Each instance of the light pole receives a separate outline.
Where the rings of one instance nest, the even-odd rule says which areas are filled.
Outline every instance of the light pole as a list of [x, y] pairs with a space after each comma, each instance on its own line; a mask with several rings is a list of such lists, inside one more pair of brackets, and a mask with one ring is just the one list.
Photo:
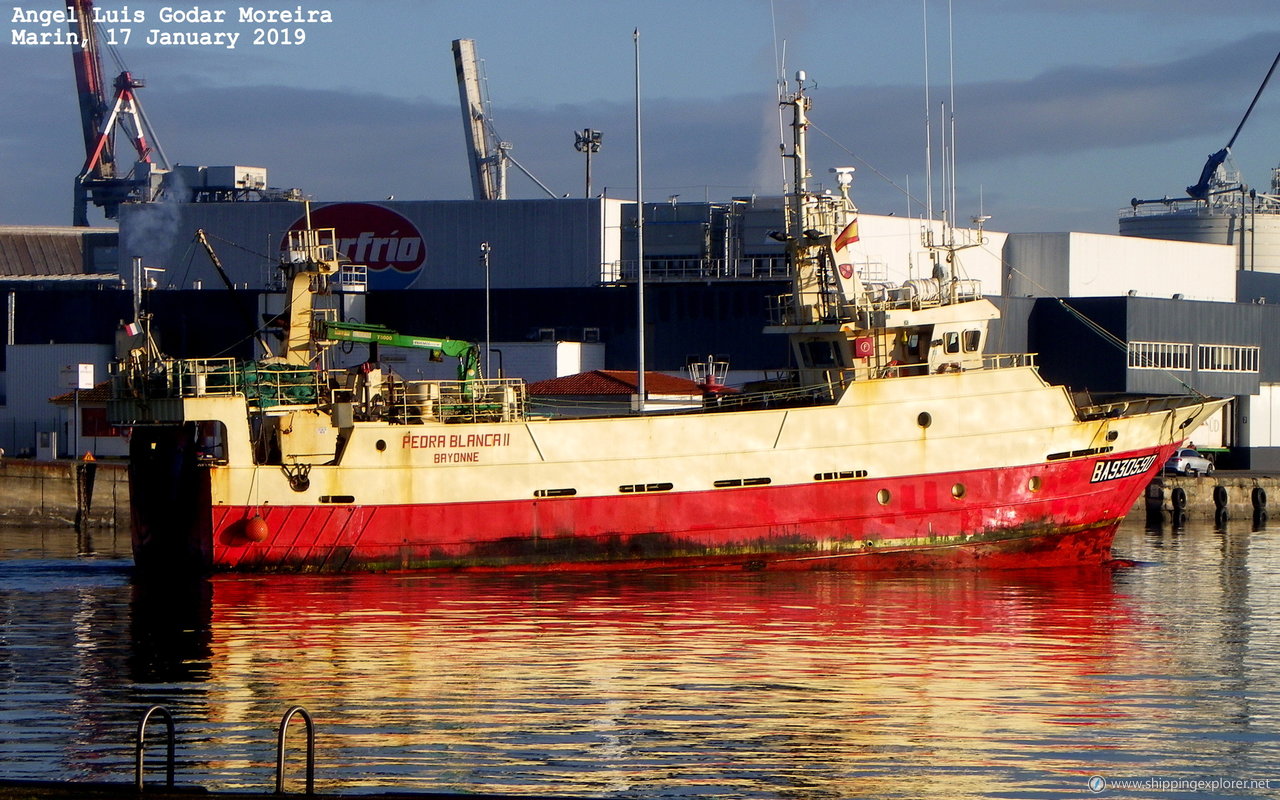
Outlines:
[[600, 151], [602, 140], [602, 132], [588, 128], [575, 133], [575, 149], [586, 154], [586, 164], [585, 197], [590, 199], [591, 193], [591, 155]]
[[485, 348], [483, 362], [485, 376], [490, 377], [491, 323], [490, 290], [490, 257], [491, 247], [489, 242], [485, 241], [480, 244], [481, 256], [481, 264], [484, 270], [485, 282]]
[[638, 28], [633, 31], [633, 42], [635, 65], [635, 120], [636, 222], [637, 305], [638, 349], [637, 390], [639, 413], [645, 413], [647, 393], [645, 374], [646, 370], [645, 321], [644, 244], [643, 173], [642, 164], [641, 106], [640, 85], [640, 40]]

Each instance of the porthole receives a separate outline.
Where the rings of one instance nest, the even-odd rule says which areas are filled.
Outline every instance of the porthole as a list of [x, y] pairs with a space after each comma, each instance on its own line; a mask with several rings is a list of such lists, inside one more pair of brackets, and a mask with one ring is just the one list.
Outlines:
[[917, 424], [922, 428], [928, 428], [932, 422], [932, 418], [930, 412], [921, 412], [917, 418]]
[[1038, 492], [1042, 487], [1042, 479], [1038, 476], [1032, 476], [1027, 483], [1028, 490], [1032, 492]]
[[960, 483], [955, 483], [951, 488], [951, 493], [954, 498], [959, 499], [963, 498], [966, 493], [966, 488], [964, 484]]
[[889, 490], [885, 489], [880, 489], [877, 493], [876, 497], [879, 504], [883, 506], [888, 505], [891, 500], [891, 494]]
[[378, 439], [375, 444], [375, 448], [380, 452], [385, 451], [387, 446], [385, 440]]
[[1106, 441], [1111, 442], [1115, 441], [1118, 437], [1118, 431], [1112, 430], [1106, 434]]

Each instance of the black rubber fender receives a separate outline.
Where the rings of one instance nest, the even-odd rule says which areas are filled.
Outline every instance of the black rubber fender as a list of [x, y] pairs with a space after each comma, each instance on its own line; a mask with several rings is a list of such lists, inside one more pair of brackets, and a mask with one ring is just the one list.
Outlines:
[[1221, 485], [1216, 485], [1213, 491], [1213, 501], [1216, 509], [1221, 510], [1225, 510], [1228, 504], [1229, 496], [1227, 488]]
[[1252, 489], [1251, 496], [1252, 507], [1256, 510], [1261, 510], [1265, 511], [1267, 500], [1266, 490], [1262, 486], [1257, 486]]
[[1181, 487], [1176, 487], [1170, 492], [1171, 503], [1175, 512], [1180, 512], [1185, 511], [1187, 504], [1187, 496], [1185, 490]]

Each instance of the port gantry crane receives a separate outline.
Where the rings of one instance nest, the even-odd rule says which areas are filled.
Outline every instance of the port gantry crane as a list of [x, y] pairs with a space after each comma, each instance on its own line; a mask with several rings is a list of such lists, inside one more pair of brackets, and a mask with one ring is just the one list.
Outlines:
[[[121, 69], [113, 84], [114, 94], [112, 101], [108, 103], [100, 58], [100, 45], [92, 0], [70, 0], [68, 7], [74, 17], [68, 22], [73, 42], [72, 53], [86, 154], [84, 165], [75, 179], [73, 225], [88, 226], [87, 207], [89, 199], [102, 208], [107, 219], [117, 218], [119, 204], [136, 199], [151, 200], [158, 190], [158, 174], [153, 180], [151, 168], [154, 153], [160, 167], [167, 171], [169, 164], [145, 115], [135, 91], [145, 83], [125, 69], [113, 49], [111, 54]], [[118, 127], [125, 130], [137, 155], [135, 166], [122, 172], [115, 155], [115, 135]]]
[[507, 164], [513, 164], [549, 196], [554, 199], [560, 197], [511, 155], [512, 145], [499, 137], [495, 132], [473, 39], [460, 39], [452, 41], [452, 46], [467, 144], [474, 200], [507, 200]]

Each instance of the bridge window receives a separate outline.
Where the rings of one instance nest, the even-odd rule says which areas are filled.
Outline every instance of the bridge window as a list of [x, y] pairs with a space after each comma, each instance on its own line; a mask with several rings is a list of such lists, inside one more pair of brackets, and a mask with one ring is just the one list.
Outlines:
[[803, 363], [812, 367], [833, 367], [839, 365], [833, 341], [828, 340], [815, 340], [800, 343], [800, 350]]

